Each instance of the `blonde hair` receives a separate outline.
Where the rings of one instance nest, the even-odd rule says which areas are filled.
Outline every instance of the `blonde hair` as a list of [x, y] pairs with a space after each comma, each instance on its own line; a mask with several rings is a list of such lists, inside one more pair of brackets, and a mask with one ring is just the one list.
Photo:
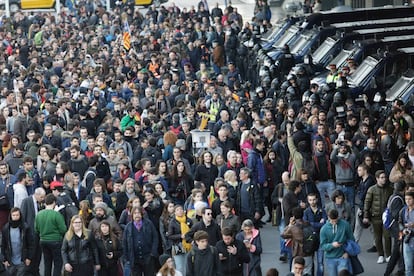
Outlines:
[[240, 141], [240, 145], [242, 145], [248, 138], [249, 140], [249, 137], [251, 132], [250, 130], [246, 130], [242, 132]]
[[71, 219], [68, 231], [66, 232], [65, 237], [66, 240], [69, 241], [73, 238], [74, 234], [73, 223], [75, 219], [80, 219], [82, 223], [82, 233], [84, 236], [84, 240], [86, 240], [89, 238], [90, 230], [88, 230], [85, 226], [83, 218], [79, 215], [74, 215]]
[[230, 181], [231, 176], [235, 175], [234, 176], [237, 174], [232, 170], [229, 170], [225, 172], [223, 176], [225, 181]]

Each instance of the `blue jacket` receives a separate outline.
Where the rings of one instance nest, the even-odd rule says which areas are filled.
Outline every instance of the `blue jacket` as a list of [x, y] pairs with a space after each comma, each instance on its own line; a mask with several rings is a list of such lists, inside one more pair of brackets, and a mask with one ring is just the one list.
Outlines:
[[248, 158], [248, 162], [247, 166], [251, 171], [251, 179], [258, 184], [262, 186], [266, 180], [266, 176], [265, 169], [262, 157], [260, 153], [255, 149], [249, 153]]
[[[319, 232], [322, 227], [326, 222], [328, 220], [327, 217], [325, 210], [320, 208], [319, 206], [315, 214], [312, 210], [311, 207], [307, 207], [304, 212], [303, 219], [305, 222], [309, 222], [315, 231]], [[324, 223], [320, 223], [320, 221], [323, 217], [324, 221]]]
[[320, 246], [325, 252], [325, 257], [329, 259], [337, 258], [341, 258], [345, 252], [343, 246], [337, 247], [338, 248], [333, 247], [332, 242], [338, 242], [344, 245], [346, 241], [350, 240], [355, 241], [351, 227], [349, 223], [342, 219], [338, 219], [336, 226], [336, 230], [334, 234], [334, 228], [332, 224], [328, 222], [321, 228], [320, 237]]
[[[142, 221], [142, 226], [141, 231], [143, 231], [144, 238], [144, 242], [142, 245], [142, 255], [145, 257], [149, 256], [158, 257], [158, 242], [159, 244], [158, 235], [158, 231], [150, 220], [143, 218]], [[136, 258], [133, 246], [133, 240], [134, 242], [133, 233], [135, 226], [132, 220], [125, 228], [122, 241], [123, 241], [123, 254], [127, 262], [133, 263]]]

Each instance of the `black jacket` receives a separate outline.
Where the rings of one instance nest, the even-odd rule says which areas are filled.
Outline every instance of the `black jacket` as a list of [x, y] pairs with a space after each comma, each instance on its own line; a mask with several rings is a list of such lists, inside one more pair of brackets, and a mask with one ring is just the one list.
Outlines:
[[[142, 249], [140, 253], [143, 258], [149, 256], [158, 257], [158, 247], [159, 241], [158, 236], [158, 232], [151, 221], [147, 219], [143, 218], [142, 221], [142, 226], [141, 231], [143, 231], [144, 238], [144, 242], [141, 247]], [[123, 242], [123, 254], [125, 261], [129, 262], [133, 264], [135, 259], [136, 261], [141, 256], [136, 256], [134, 250], [133, 244], [134, 236], [133, 238], [134, 232], [136, 230], [132, 229], [135, 228], [133, 220], [129, 223], [128, 223], [124, 231], [122, 242]]]
[[[34, 239], [31, 231], [27, 224], [22, 221], [21, 222], [19, 227], [20, 231], [21, 251], [21, 258], [23, 263], [27, 259], [31, 260], [33, 257], [34, 251], [33, 253], [34, 247]], [[1, 251], [4, 256], [4, 259], [8, 261], [11, 265], [12, 253], [12, 249], [10, 235], [10, 224], [8, 223], [3, 226], [2, 232], [2, 236]]]
[[[181, 228], [180, 224], [175, 217], [173, 218], [172, 218], [168, 226], [167, 237], [173, 244], [176, 244], [182, 241], [181, 234]], [[194, 225], [192, 225], [192, 220], [188, 218], [186, 218], [186, 222], [187, 224], [190, 228]]]
[[195, 245], [187, 255], [187, 263], [186, 276], [222, 276], [221, 268], [218, 253], [216, 248], [210, 245], [205, 249], [200, 251]]
[[[259, 189], [257, 185], [251, 181], [250, 182], [250, 186], [248, 191], [249, 193], [249, 203], [251, 214], [249, 214], [253, 217], [256, 211], [257, 212], [261, 214], [264, 214], [264, 209], [263, 202], [261, 199], [260, 193]], [[241, 206], [242, 208], [241, 201], [241, 193], [240, 189], [241, 189], [242, 184], [241, 181], [237, 187], [236, 196], [236, 200], [235, 204], [236, 214], [240, 216]]]
[[[83, 236], [79, 238], [78, 236], [74, 235], [71, 240], [67, 240], [65, 235], [63, 241], [61, 251], [63, 261], [63, 265], [64, 264], [68, 263], [72, 265], [76, 265], [85, 264], [91, 261], [96, 265], [100, 264], [98, 250], [96, 242], [94, 235], [92, 231], [88, 231], [88, 237], [86, 240]], [[79, 243], [79, 246], [76, 244]]]
[[202, 219], [201, 221], [193, 225], [193, 226], [187, 234], [186, 232], [185, 238], [187, 242], [191, 242], [195, 233], [200, 230], [206, 231], [208, 234], [208, 241], [209, 245], [215, 246], [218, 241], [221, 240], [221, 233], [220, 228], [216, 223], [215, 221], [212, 221], [210, 225], [208, 226], [207, 227]]
[[[246, 247], [242, 241], [235, 239], [230, 245], [226, 245], [223, 240], [219, 241], [216, 245], [219, 254], [221, 253], [226, 259], [220, 261], [221, 263], [222, 272], [226, 275], [242, 275], [243, 269], [243, 263], [250, 263], [250, 257]], [[234, 246], [238, 249], [236, 255], [228, 253], [227, 248], [229, 246]]]
[[206, 187], [206, 192], [210, 191], [210, 186], [214, 186], [214, 182], [215, 180], [218, 176], [218, 168], [214, 165], [212, 164], [210, 168], [207, 168], [203, 163], [196, 168], [195, 175], [194, 179], [197, 181], [200, 181], [204, 183]]
[[[121, 241], [117, 238], [115, 236], [115, 243], [111, 240], [109, 236], [102, 236], [104, 237], [99, 237], [96, 241], [99, 254], [99, 257], [100, 263], [103, 268], [107, 268], [113, 266], [117, 266], [118, 259], [122, 256], [123, 251], [122, 250], [122, 245]], [[114, 253], [113, 254], [113, 258], [110, 259], [105, 255], [110, 252]]]

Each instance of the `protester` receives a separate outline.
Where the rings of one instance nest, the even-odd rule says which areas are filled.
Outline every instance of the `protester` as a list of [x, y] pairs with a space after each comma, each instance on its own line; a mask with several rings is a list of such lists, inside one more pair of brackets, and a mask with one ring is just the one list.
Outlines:
[[262, 244], [259, 230], [255, 228], [253, 222], [248, 219], [242, 222], [242, 232], [240, 232], [236, 235], [236, 239], [242, 241], [246, 247], [249, 253], [250, 259], [249, 263], [243, 263], [243, 275], [261, 275], [261, 264]]
[[64, 237], [61, 252], [64, 265], [64, 270], [68, 272], [72, 275], [92, 275], [94, 271], [99, 271], [101, 268], [98, 250], [95, 238], [94, 237], [94, 233], [86, 228], [80, 216], [76, 215], [72, 217], [70, 226]]
[[331, 210], [328, 214], [328, 222], [321, 228], [320, 237], [320, 247], [324, 250], [327, 267], [328, 275], [337, 275], [340, 270], [345, 269], [349, 269], [350, 266], [348, 253], [344, 252], [343, 244], [348, 240], [354, 240], [354, 239], [350, 225], [344, 220], [339, 218], [338, 210]]
[[120, 265], [119, 260], [122, 255], [122, 246], [121, 242], [112, 231], [111, 224], [106, 221], [102, 221], [100, 225], [100, 230], [99, 235], [96, 241], [98, 250], [101, 268], [98, 272], [98, 276], [105, 276], [116, 275], [119, 273]]
[[17, 207], [11, 208], [9, 222], [2, 228], [2, 237], [1, 250], [4, 257], [4, 263], [8, 271], [12, 275], [26, 275], [34, 255], [35, 255], [34, 248], [33, 234], [30, 228], [23, 220], [21, 212]]
[[[40, 247], [41, 247], [44, 259], [44, 276], [59, 276], [61, 273], [63, 262], [60, 248], [61, 249], [63, 237], [67, 230], [63, 216], [58, 212], [54, 210], [56, 203], [56, 197], [52, 194], [48, 194], [45, 199], [45, 209], [38, 213], [35, 219], [35, 233], [40, 237]], [[53, 263], [53, 275], [52, 272], [52, 261]]]
[[243, 275], [243, 265], [250, 262], [250, 257], [246, 247], [242, 241], [235, 239], [235, 232], [230, 228], [225, 227], [221, 229], [223, 239], [217, 243], [216, 247], [218, 251], [223, 273], [226, 275]]

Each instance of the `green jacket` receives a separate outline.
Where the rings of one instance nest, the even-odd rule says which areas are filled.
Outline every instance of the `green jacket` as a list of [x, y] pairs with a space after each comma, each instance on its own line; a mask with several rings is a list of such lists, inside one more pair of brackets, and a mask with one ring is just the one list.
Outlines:
[[372, 186], [368, 189], [364, 204], [364, 218], [367, 218], [371, 220], [378, 221], [382, 221], [382, 215], [387, 205], [388, 199], [393, 193], [393, 189], [390, 185], [386, 184], [382, 187], [377, 184]]
[[338, 242], [342, 244], [349, 240], [354, 240], [353, 232], [349, 223], [342, 219], [338, 219], [335, 230], [333, 226], [329, 221], [322, 226], [320, 233], [320, 244], [321, 248], [325, 251], [325, 257], [329, 259], [338, 258], [342, 257], [345, 252], [342, 246], [337, 248], [333, 247], [332, 242]]
[[130, 126], [134, 126], [135, 124], [135, 117], [130, 117], [128, 113], [127, 115], [126, 115], [122, 118], [120, 124], [122, 132], [123, 130], [124, 132], [126, 128]]
[[35, 219], [35, 231], [39, 236], [41, 241], [62, 241], [63, 237], [67, 230], [63, 216], [58, 212], [50, 209], [41, 210], [37, 215]]

